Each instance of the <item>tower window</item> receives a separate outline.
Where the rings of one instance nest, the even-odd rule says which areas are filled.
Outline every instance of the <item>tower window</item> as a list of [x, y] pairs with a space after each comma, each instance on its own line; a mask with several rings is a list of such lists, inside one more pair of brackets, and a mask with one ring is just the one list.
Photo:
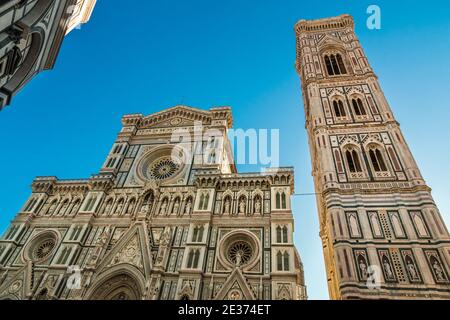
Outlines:
[[375, 172], [383, 172], [387, 171], [387, 168], [385, 162], [381, 153], [379, 149], [371, 149], [369, 152], [369, 156], [373, 166]]
[[363, 172], [362, 171], [362, 169], [358, 154], [355, 150], [347, 150], [346, 153], [346, 157], [349, 169], [351, 173]]
[[335, 113], [336, 117], [339, 118], [346, 117], [346, 114], [344, 106], [342, 100], [337, 100], [333, 101], [333, 106]]
[[329, 76], [340, 75], [348, 74], [343, 60], [341, 54], [337, 54], [325, 55], [324, 57], [325, 63], [327, 70]]
[[355, 114], [355, 115], [359, 116], [363, 116], [367, 115], [367, 114], [362, 101], [360, 98], [356, 98], [358, 99], [352, 99], [352, 103]]

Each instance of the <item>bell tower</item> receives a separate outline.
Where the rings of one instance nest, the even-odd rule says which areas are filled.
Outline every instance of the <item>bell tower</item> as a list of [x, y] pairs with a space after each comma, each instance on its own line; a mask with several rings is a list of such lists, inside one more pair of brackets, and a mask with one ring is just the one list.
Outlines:
[[439, 211], [423, 178], [383, 92], [378, 80], [354, 31], [354, 22], [351, 16], [343, 15], [338, 17], [310, 21], [302, 20], [296, 24], [297, 53], [296, 68], [301, 78], [306, 120], [320, 223], [320, 235], [322, 239], [329, 291], [331, 299], [398, 299], [425, 298], [450, 299], [450, 237]]

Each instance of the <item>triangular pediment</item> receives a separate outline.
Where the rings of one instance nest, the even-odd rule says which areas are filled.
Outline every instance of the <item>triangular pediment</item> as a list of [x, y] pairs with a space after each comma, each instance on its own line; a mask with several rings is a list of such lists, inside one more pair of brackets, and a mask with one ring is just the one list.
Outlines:
[[236, 268], [230, 275], [217, 294], [214, 300], [254, 300], [256, 299], [253, 292], [250, 287], [244, 276], [239, 268]]
[[210, 124], [212, 120], [212, 116], [210, 111], [203, 110], [185, 106], [176, 106], [153, 114], [144, 118], [142, 122], [141, 129], [150, 128], [176, 127], [193, 126], [197, 122], [201, 122], [203, 125]]
[[141, 271], [143, 275], [148, 276], [150, 275], [151, 265], [151, 257], [149, 245], [149, 240], [145, 223], [141, 222], [137, 223], [128, 230], [114, 246], [111, 251], [107, 253], [100, 263], [98, 269], [100, 274], [101, 273], [117, 265], [126, 264], [133, 266]]
[[343, 46], [343, 42], [339, 39], [331, 35], [328, 34], [323, 37], [323, 38], [319, 40], [318, 45], [318, 46], [320, 49], [324, 49], [330, 47], [338, 47], [342, 48]]

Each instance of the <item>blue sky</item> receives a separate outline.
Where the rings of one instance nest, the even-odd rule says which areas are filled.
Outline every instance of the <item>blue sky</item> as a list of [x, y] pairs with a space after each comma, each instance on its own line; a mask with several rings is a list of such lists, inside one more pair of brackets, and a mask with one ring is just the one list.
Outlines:
[[[11, 220], [30, 194], [30, 185], [35, 176], [54, 175], [63, 178], [85, 178], [99, 170], [120, 128], [120, 119], [123, 114], [132, 113], [149, 114], [177, 104], [184, 104], [205, 109], [218, 105], [232, 105], [236, 128], [280, 128], [281, 166], [296, 166], [296, 193], [313, 193], [309, 152], [304, 125], [304, 118], [299, 79], [294, 69], [295, 51], [294, 23], [300, 19], [320, 18], [348, 13], [354, 15], [357, 32], [420, 167], [430, 186], [446, 222], [450, 225], [450, 200], [447, 189], [450, 173], [444, 166], [450, 162], [448, 119], [450, 115], [447, 93], [449, 84], [450, 22], [448, 1], [385, 1], [345, 0], [338, 1], [248, 0], [132, 1], [126, 9], [118, 0], [99, 0], [91, 21], [80, 30], [73, 31], [64, 42], [54, 70], [40, 74], [15, 97], [11, 106], [0, 113], [1, 158], [2, 170], [0, 188], [0, 232], [4, 231]], [[296, 244], [302, 256], [310, 299], [324, 299], [328, 297], [314, 196], [293, 198], [296, 223]], [[371, 4], [378, 4], [382, 11], [382, 29], [374, 31], [366, 29], [366, 9]], [[239, 166], [241, 172], [259, 170], [253, 166]]]

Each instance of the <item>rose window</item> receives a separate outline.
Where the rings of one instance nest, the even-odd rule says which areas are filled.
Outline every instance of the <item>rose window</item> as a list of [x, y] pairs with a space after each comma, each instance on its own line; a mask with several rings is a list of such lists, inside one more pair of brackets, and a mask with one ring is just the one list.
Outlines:
[[46, 239], [37, 244], [34, 249], [32, 253], [32, 258], [35, 260], [41, 260], [49, 256], [55, 247], [56, 244], [54, 239]]
[[234, 265], [236, 266], [240, 266], [244, 265], [251, 260], [251, 259], [253, 255], [253, 250], [249, 243], [248, 243], [244, 241], [237, 241], [233, 243], [228, 247], [227, 256], [228, 260]]
[[159, 159], [154, 162], [149, 166], [148, 171], [148, 175], [156, 180], [165, 180], [172, 177], [173, 176], [177, 173], [180, 168], [180, 165], [175, 162], [170, 158], [172, 157], [164, 157], [166, 158]]

